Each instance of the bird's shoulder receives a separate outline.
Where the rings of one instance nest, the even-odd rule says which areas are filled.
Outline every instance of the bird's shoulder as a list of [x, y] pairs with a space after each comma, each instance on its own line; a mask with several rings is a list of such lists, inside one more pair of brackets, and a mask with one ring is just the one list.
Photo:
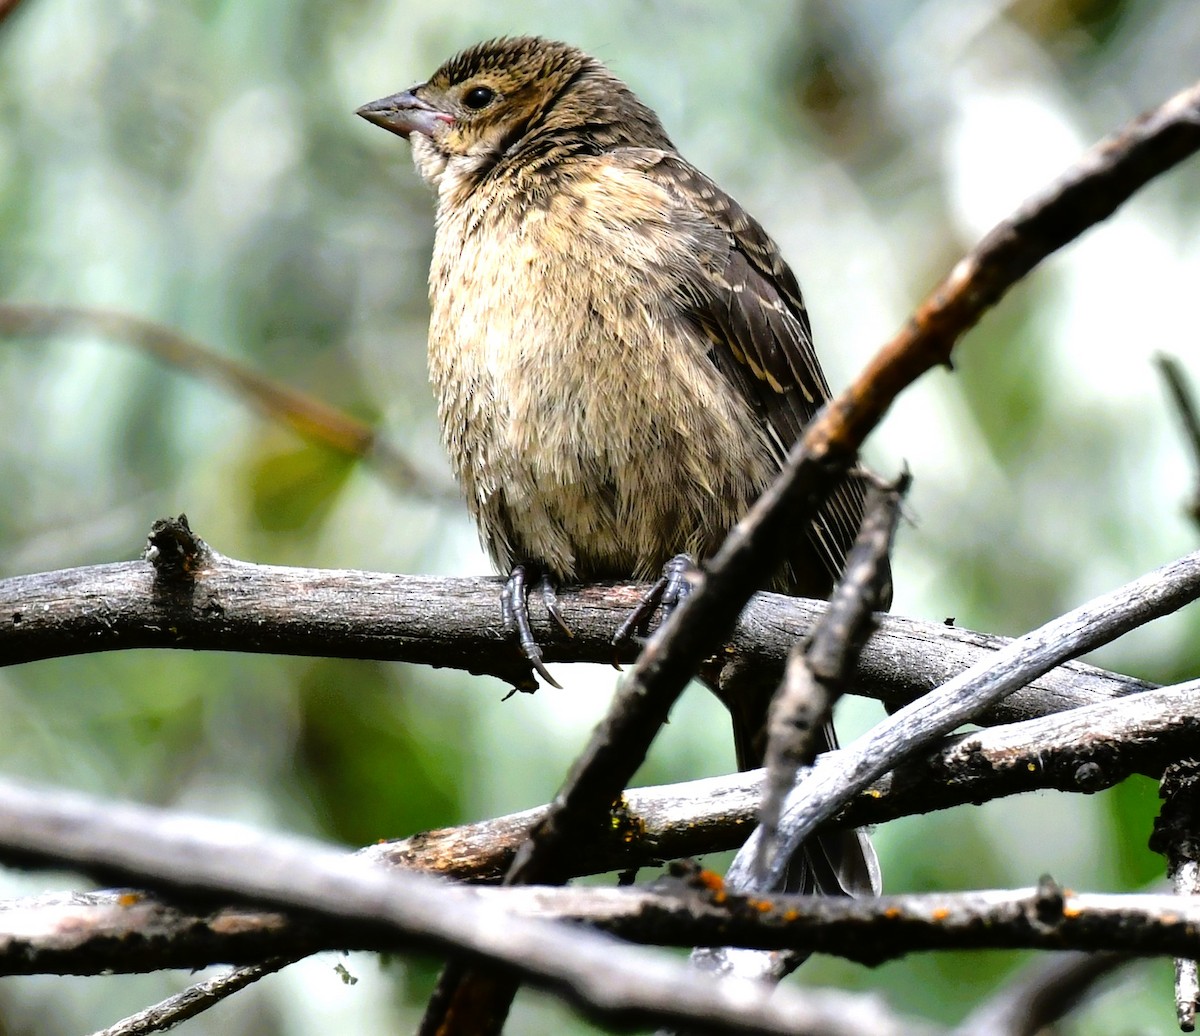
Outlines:
[[815, 411], [829, 398], [829, 390], [813, 346], [811, 327], [798, 283], [772, 236], [729, 194], [675, 151], [628, 147], [601, 156], [589, 174], [598, 180], [619, 182], [623, 195], [642, 200], [643, 211], [655, 212], [674, 231], [668, 236], [674, 247], [687, 253], [687, 261], [676, 265], [678, 281], [673, 287], [678, 303], [710, 341], [713, 360], [760, 414], [776, 440], [780, 460]]
[[655, 148], [623, 148], [601, 156], [600, 166], [636, 178], [666, 196], [677, 215], [701, 219], [724, 235], [731, 250], [741, 253], [756, 273], [768, 280], [776, 293], [792, 305], [797, 315], [806, 321], [799, 285], [776, 242], [745, 208], [709, 177], [675, 151]]

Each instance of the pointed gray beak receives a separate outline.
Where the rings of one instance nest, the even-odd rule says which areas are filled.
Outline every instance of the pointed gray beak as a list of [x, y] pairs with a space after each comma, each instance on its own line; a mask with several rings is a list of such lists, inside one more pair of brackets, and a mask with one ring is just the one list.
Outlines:
[[413, 89], [370, 102], [357, 109], [356, 113], [368, 121], [407, 139], [413, 132], [431, 136], [438, 125], [454, 123], [453, 116], [439, 110], [417, 96]]

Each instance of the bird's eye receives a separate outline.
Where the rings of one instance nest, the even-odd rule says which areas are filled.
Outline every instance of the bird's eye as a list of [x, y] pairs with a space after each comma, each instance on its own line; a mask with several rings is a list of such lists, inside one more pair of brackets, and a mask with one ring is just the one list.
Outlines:
[[463, 102], [466, 107], [475, 110], [479, 110], [490, 104], [495, 97], [495, 91], [485, 86], [474, 86], [463, 95]]

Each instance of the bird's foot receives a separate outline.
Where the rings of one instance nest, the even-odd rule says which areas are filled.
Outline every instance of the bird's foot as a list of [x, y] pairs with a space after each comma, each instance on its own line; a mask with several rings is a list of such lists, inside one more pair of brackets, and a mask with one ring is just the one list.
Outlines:
[[[501, 609], [502, 619], [506, 632], [517, 639], [521, 650], [533, 669], [545, 682], [556, 688], [562, 688], [544, 665], [542, 651], [533, 634], [528, 609], [528, 599], [531, 589], [528, 582], [529, 572], [525, 565], [517, 564], [511, 571], [501, 595]], [[559, 627], [569, 636], [574, 634], [559, 609], [555, 581], [548, 575], [542, 573], [536, 584], [547, 612]]]
[[695, 561], [688, 554], [679, 554], [669, 560], [663, 567], [661, 577], [616, 631], [612, 641], [615, 646], [619, 646], [636, 636], [644, 636], [648, 631], [649, 620], [657, 609], [662, 609], [662, 622], [666, 621], [677, 607], [692, 591], [692, 576], [696, 571]]

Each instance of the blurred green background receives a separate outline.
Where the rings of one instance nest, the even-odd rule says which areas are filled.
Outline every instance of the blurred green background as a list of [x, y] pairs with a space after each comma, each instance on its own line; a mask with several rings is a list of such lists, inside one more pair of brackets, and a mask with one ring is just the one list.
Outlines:
[[[0, 27], [0, 300], [97, 305], [161, 321], [375, 424], [438, 485], [448, 479], [424, 371], [425, 280], [434, 208], [403, 143], [353, 117], [357, 105], [417, 82], [454, 51], [486, 36], [532, 32], [570, 40], [601, 57], [657, 110], [682, 151], [754, 212], [778, 239], [799, 274], [832, 384], [842, 386], [966, 247], [1097, 138], [1196, 78], [1200, 19], [1194, 0], [809, 0], [454, 3], [185, 0], [24, 0]], [[1172, 352], [1200, 379], [1195, 296], [1200, 279], [1200, 163], [1193, 159], [1029, 278], [960, 346], [956, 373], [933, 372], [903, 398], [871, 442], [868, 460], [887, 473], [908, 462], [917, 476], [896, 558], [896, 612], [1014, 635], [1196, 546], [1182, 506], [1194, 476], [1151, 358]], [[613, 689], [612, 670], [559, 667], [566, 690], [510, 699], [496, 682], [401, 665], [136, 651], [0, 669], [0, 766], [2, 772], [359, 843], [528, 807], [548, 799]], [[153, 519], [186, 510], [196, 531], [226, 555], [262, 562], [458, 575], [489, 571], [461, 506], [392, 488], [369, 466], [307, 444], [223, 392], [112, 340], [79, 335], [0, 342], [0, 576], [136, 557]], [[891, 891], [1032, 884], [1044, 872], [1077, 889], [1132, 889], [1159, 878], [1162, 866], [1144, 847], [1157, 802], [1153, 783], [1139, 780], [1093, 798], [1040, 795], [888, 825], [876, 835]], [[349, 958], [357, 985], [344, 985], [329, 954], [275, 975], [182, 1030], [198, 1034], [388, 1033], [412, 1029], [435, 972], [434, 962]], [[193, 976], [0, 979], [0, 1033], [63, 1034], [105, 1026], [194, 979]], [[881, 990], [901, 1010], [954, 1021], [1025, 959], [1015, 954], [921, 955], [874, 971], [817, 958], [799, 980]], [[726, 717], [699, 690], [683, 700], [639, 779], [654, 783], [733, 769]], [[1168, 962], [1132, 968], [1064, 1030], [1073, 1034], [1172, 1032]], [[1159, 682], [1197, 674], [1200, 625], [1195, 608], [1107, 648], [1097, 662]], [[513, 1033], [593, 1032], [540, 994], [521, 995]], [[65, 887], [67, 878], [5, 874], [0, 894]], [[846, 702], [843, 724], [852, 733], [879, 718], [875, 704]]]

